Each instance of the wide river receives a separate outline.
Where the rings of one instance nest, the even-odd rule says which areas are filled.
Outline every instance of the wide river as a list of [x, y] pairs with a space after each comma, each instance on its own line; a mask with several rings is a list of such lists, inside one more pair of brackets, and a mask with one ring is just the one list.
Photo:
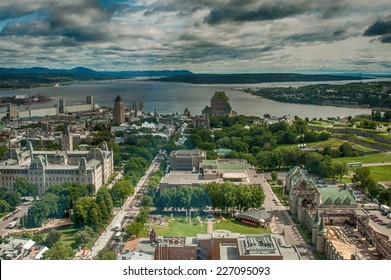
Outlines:
[[[370, 113], [369, 109], [337, 107], [282, 103], [257, 97], [239, 90], [248, 87], [252, 88], [259, 87], [282, 86], [299, 86], [311, 84], [315, 84], [315, 82], [310, 83], [306, 82], [276, 83], [270, 84], [268, 83], [252, 85], [205, 85], [151, 81], [145, 80], [115, 80], [111, 81], [87, 82], [78, 82], [63, 86], [44, 88], [28, 89], [8, 91], [0, 91], [0, 96], [29, 94], [33, 95], [40, 94], [44, 94], [55, 99], [52, 103], [29, 105], [30, 108], [47, 107], [58, 103], [58, 99], [63, 98], [69, 104], [84, 103], [88, 95], [94, 96], [94, 101], [101, 106], [113, 106], [114, 100], [118, 94], [123, 98], [126, 107], [130, 107], [133, 101], [142, 101], [144, 104], [144, 112], [152, 112], [156, 109], [159, 114], [182, 113], [187, 106], [191, 114], [201, 114], [202, 109], [206, 106], [210, 104], [210, 99], [215, 91], [225, 91], [230, 99], [231, 107], [239, 114], [261, 116], [265, 114], [269, 114], [273, 116], [282, 116], [287, 115], [314, 118], [340, 117], [353, 116], [359, 114]], [[331, 83], [337, 84], [348, 83], [345, 81]]]

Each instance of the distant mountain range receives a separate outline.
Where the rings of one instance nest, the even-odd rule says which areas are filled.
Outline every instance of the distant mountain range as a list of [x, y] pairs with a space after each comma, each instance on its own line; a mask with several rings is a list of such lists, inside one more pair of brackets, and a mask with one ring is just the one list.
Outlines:
[[94, 80], [121, 79], [143, 77], [147, 77], [154, 81], [175, 82], [180, 82], [198, 84], [251, 84], [271, 82], [301, 82], [306, 81], [313, 82], [369, 79], [379, 77], [391, 77], [386, 74], [366, 74], [348, 73], [318, 74], [276, 73], [258, 73], [236, 74], [195, 74], [187, 70], [168, 70], [146, 71], [97, 71], [83, 67], [79, 67], [71, 69], [52, 69], [41, 67], [35, 67], [31, 68], [0, 68], [0, 89], [14, 89], [23, 88], [46, 87], [73, 81]]
[[0, 68], [0, 76], [20, 76], [43, 75], [47, 75], [54, 76], [52, 75], [63, 76], [76, 76], [77, 79], [84, 78], [111, 78], [109, 77], [118, 78], [137, 77], [146, 76], [150, 77], [167, 76], [171, 76], [190, 75], [194, 73], [186, 70], [174, 70], [172, 71], [168, 70], [146, 71], [97, 71], [87, 68], [83, 67], [79, 67], [68, 70], [69, 69], [52, 69], [40, 67], [34, 67], [32, 68]]
[[170, 82], [181, 82], [199, 84], [248, 84], [263, 83], [286, 82], [306, 82], [304, 81], [313, 82], [350, 80], [355, 80], [370, 79], [375, 77], [366, 77], [345, 75], [323, 74], [307, 74], [285, 73], [250, 73], [248, 74], [198, 74], [164, 77], [155, 80]]

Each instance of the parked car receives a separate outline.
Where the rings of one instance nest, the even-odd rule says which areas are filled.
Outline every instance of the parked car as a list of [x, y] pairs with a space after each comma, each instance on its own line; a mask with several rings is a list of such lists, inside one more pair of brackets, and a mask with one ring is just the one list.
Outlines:
[[387, 223], [383, 221], [379, 222], [380, 225], [387, 225]]
[[381, 222], [384, 220], [378, 219], [376, 219], [375, 222], [378, 222], [376, 223]]

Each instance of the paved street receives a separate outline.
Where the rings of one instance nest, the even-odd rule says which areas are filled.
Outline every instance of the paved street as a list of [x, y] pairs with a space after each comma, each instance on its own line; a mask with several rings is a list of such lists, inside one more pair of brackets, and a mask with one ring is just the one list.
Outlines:
[[273, 233], [283, 233], [285, 238], [286, 242], [291, 245], [295, 245], [298, 249], [300, 253], [302, 259], [306, 260], [310, 260], [315, 259], [312, 253], [309, 249], [305, 241], [301, 235], [297, 227], [290, 216], [285, 206], [283, 206], [277, 197], [273, 192], [269, 184], [266, 180], [262, 177], [261, 182], [265, 195], [265, 200], [264, 204], [265, 210], [269, 212], [272, 216], [271, 222], [270, 226]]
[[115, 184], [115, 183], [123, 177], [123, 175], [122, 171], [120, 171], [110, 184], [106, 187], [109, 189], [111, 189]]
[[[17, 231], [20, 224], [22, 224], [22, 220], [21, 219], [22, 215], [27, 214], [28, 210], [28, 209], [30, 205], [24, 204], [26, 205], [21, 205], [16, 208], [20, 209], [20, 211], [19, 212], [14, 214], [13, 217], [11, 217], [6, 220], [2, 219], [1, 221], [0, 219], [0, 236], [4, 236], [10, 233]], [[14, 218], [16, 222], [17, 220], [18, 226], [13, 229], [10, 229], [6, 228], [9, 224], [10, 222], [14, 220]]]
[[[152, 173], [158, 170], [159, 166], [155, 164], [156, 157], [149, 167], [145, 174], [138, 183], [135, 188], [134, 195], [130, 196], [125, 202], [123, 206], [115, 212], [112, 219], [110, 223], [102, 233], [85, 257], [86, 258], [92, 258], [96, 256], [98, 252], [102, 250], [109, 242], [112, 238], [115, 233], [114, 229], [115, 225], [120, 224], [123, 226], [126, 220], [125, 218], [125, 214], [131, 212], [134, 216], [138, 214], [140, 210], [139, 208], [135, 208], [129, 211], [135, 203], [136, 197], [140, 195], [145, 190], [144, 186]], [[80, 254], [76, 254], [76, 258], [84, 258]], [[121, 172], [118, 174], [122, 174]]]

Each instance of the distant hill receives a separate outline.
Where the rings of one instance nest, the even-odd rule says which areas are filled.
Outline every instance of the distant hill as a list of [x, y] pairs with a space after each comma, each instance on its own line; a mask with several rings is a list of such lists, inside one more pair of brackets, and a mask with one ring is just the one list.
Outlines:
[[52, 69], [40, 67], [34, 67], [32, 68], [0, 68], [0, 76], [32, 75], [57, 75], [72, 76], [76, 75], [80, 77], [111, 77], [124, 78], [131, 77], [150, 76], [154, 77], [161, 76], [169, 76], [188, 75], [192, 75], [192, 72], [185, 70], [174, 70], [142, 71], [97, 71], [87, 68], [83, 67], [79, 67], [68, 70], [69, 69]]
[[59, 83], [71, 82], [72, 81], [93, 80], [116, 79], [121, 79], [139, 77], [167, 77], [184, 75], [188, 76], [192, 75], [192, 72], [185, 70], [176, 70], [172, 71], [168, 70], [150, 71], [97, 71], [83, 67], [79, 67], [71, 69], [52, 69], [40, 67], [35, 67], [31, 68], [0, 68], [0, 89], [12, 89], [25, 88], [46, 87], [55, 85]]
[[318, 75], [303, 74], [287, 73], [259, 73], [257, 74], [199, 74], [185, 75], [169, 77], [163, 77], [155, 80], [170, 82], [181, 82], [197, 84], [247, 84], [271, 82], [284, 82], [325, 81], [354, 80], [369, 79], [365, 77], [350, 76], [348, 75], [328, 75], [324, 74]]

